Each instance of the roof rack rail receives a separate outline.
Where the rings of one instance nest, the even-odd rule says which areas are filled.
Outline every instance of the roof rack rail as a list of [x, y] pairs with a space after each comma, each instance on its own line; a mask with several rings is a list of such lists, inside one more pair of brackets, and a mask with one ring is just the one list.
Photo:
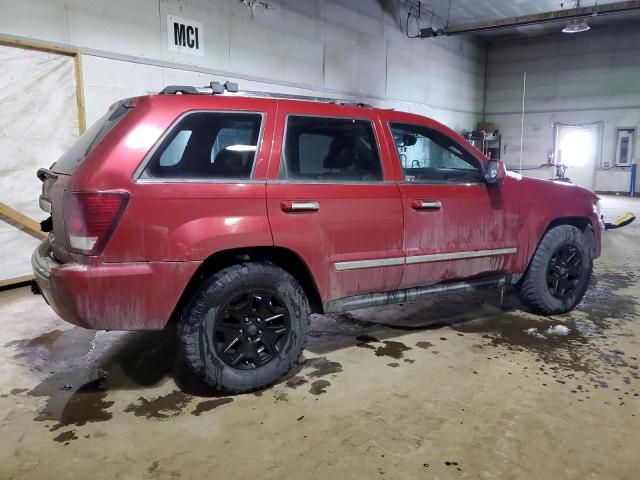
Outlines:
[[303, 95], [289, 94], [273, 92], [251, 91], [242, 91], [238, 89], [238, 83], [228, 82], [223, 83], [211, 81], [209, 86], [200, 87], [177, 85], [171, 85], [164, 88], [159, 94], [187, 94], [210, 95], [218, 95], [227, 93], [234, 94], [241, 96], [263, 98], [312, 101], [319, 102], [358, 106], [371, 109], [371, 105], [358, 101], [359, 100]]

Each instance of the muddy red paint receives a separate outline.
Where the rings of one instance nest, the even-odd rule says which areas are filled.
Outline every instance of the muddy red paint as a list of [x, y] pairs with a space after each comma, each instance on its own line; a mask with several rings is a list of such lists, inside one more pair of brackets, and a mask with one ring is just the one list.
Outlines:
[[[42, 202], [51, 209], [52, 232], [33, 255], [34, 272], [45, 298], [61, 317], [74, 324], [93, 329], [162, 329], [202, 276], [248, 256], [271, 261], [294, 274], [311, 298], [314, 309], [321, 312], [323, 303], [348, 297], [404, 289], [493, 274], [518, 275], [524, 273], [545, 231], [557, 223], [579, 224], [594, 232], [596, 257], [600, 252], [600, 235], [595, 195], [576, 186], [523, 178], [500, 168], [500, 181], [425, 183], [406, 181], [390, 123], [413, 124], [436, 132], [476, 160], [484, 176], [490, 161], [446, 126], [419, 115], [352, 105], [229, 95], [184, 95], [148, 95], [114, 105], [101, 130], [75, 161], [60, 161], [40, 176], [44, 178]], [[173, 127], [191, 112], [224, 112], [260, 114], [261, 123], [250, 176], [242, 179], [146, 179], [140, 176], [151, 156], [172, 131]], [[372, 124], [376, 150], [381, 162], [381, 178], [375, 181], [290, 181], [283, 178], [282, 162], [287, 121], [290, 115], [362, 120]], [[84, 229], [83, 219], [74, 217], [73, 226], [65, 224], [65, 197], [71, 194], [112, 193], [126, 199], [121, 213], [103, 216], [109, 224]], [[308, 207], [298, 212], [291, 208], [292, 202]], [[91, 237], [91, 231], [99, 231], [100, 238]], [[69, 230], [81, 232], [74, 238]]]

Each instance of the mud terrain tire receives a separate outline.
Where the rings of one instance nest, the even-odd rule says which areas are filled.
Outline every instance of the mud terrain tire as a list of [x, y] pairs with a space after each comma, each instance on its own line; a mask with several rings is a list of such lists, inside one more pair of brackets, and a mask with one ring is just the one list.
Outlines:
[[583, 298], [587, 290], [593, 267], [593, 261], [592, 248], [581, 230], [573, 226], [562, 225], [551, 228], [545, 235], [538, 246], [520, 286], [519, 291], [521, 299], [526, 306], [536, 313], [546, 315], [561, 314], [572, 310]]
[[229, 393], [240, 393], [258, 390], [271, 385], [289, 371], [304, 349], [308, 335], [310, 308], [306, 295], [294, 277], [284, 270], [268, 262], [235, 264], [208, 277], [192, 297], [182, 312], [178, 330], [185, 359], [191, 370], [214, 389]]

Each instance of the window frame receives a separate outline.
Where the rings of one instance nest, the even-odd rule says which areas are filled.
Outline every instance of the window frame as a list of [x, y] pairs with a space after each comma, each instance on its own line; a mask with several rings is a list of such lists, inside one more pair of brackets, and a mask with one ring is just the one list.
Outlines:
[[[329, 115], [289, 112], [285, 115], [279, 165], [277, 178], [269, 182], [324, 185], [331, 184], [366, 185], [378, 185], [388, 183], [394, 183], [387, 180], [384, 157], [380, 142], [380, 137], [376, 129], [376, 124], [375, 119], [364, 116], [351, 116]], [[321, 181], [315, 180], [285, 177], [281, 176], [283, 171], [286, 171], [286, 163], [285, 154], [287, 142], [289, 121], [291, 117], [299, 117], [325, 119], [348, 120], [364, 121], [368, 122], [371, 126], [375, 142], [377, 156], [381, 169], [382, 179], [373, 181], [339, 180], [333, 179], [330, 181]]]
[[[186, 111], [181, 114], [172, 122], [158, 139], [153, 146], [145, 155], [142, 161], [132, 176], [132, 180], [136, 183], [219, 183], [223, 184], [252, 183], [265, 183], [265, 180], [254, 180], [256, 166], [258, 161], [265, 129], [266, 112], [262, 111], [242, 110], [226, 110], [196, 109]], [[171, 135], [180, 122], [189, 115], [198, 113], [221, 114], [235, 114], [260, 115], [260, 125], [255, 154], [251, 172], [249, 177], [245, 179], [239, 178], [183, 178], [179, 177], [157, 178], [140, 178], [150, 161], [169, 135]]]
[[[391, 120], [387, 120], [387, 127], [391, 140], [391, 144], [396, 158], [397, 164], [400, 169], [401, 179], [398, 183], [410, 185], [440, 185], [444, 186], [449, 185], [484, 185], [485, 163], [474, 154], [467, 148], [449, 135], [434, 128], [420, 123]], [[475, 159], [479, 167], [479, 180], [470, 182], [468, 181], [453, 181], [449, 182], [427, 181], [407, 181], [405, 173], [395, 141], [392, 128], [392, 124], [403, 125], [420, 128], [431, 132], [435, 132], [448, 138], [463, 151]]]

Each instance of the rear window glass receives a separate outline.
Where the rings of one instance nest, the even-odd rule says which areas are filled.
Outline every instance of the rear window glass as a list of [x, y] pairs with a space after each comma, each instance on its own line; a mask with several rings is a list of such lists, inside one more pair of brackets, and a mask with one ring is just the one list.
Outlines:
[[364, 181], [382, 181], [382, 170], [373, 128], [371, 121], [345, 118], [290, 116], [287, 121], [284, 155], [281, 174], [282, 178], [306, 180], [315, 182]]
[[70, 174], [78, 168], [89, 154], [106, 136], [124, 117], [131, 108], [127, 107], [121, 103], [118, 107], [108, 112], [94, 124], [82, 135], [78, 139], [72, 147], [64, 154], [51, 166], [51, 170], [58, 173], [66, 174]]
[[252, 173], [262, 121], [262, 115], [254, 113], [195, 112], [184, 116], [164, 139], [147, 164], [139, 178], [147, 179], [249, 179]]

